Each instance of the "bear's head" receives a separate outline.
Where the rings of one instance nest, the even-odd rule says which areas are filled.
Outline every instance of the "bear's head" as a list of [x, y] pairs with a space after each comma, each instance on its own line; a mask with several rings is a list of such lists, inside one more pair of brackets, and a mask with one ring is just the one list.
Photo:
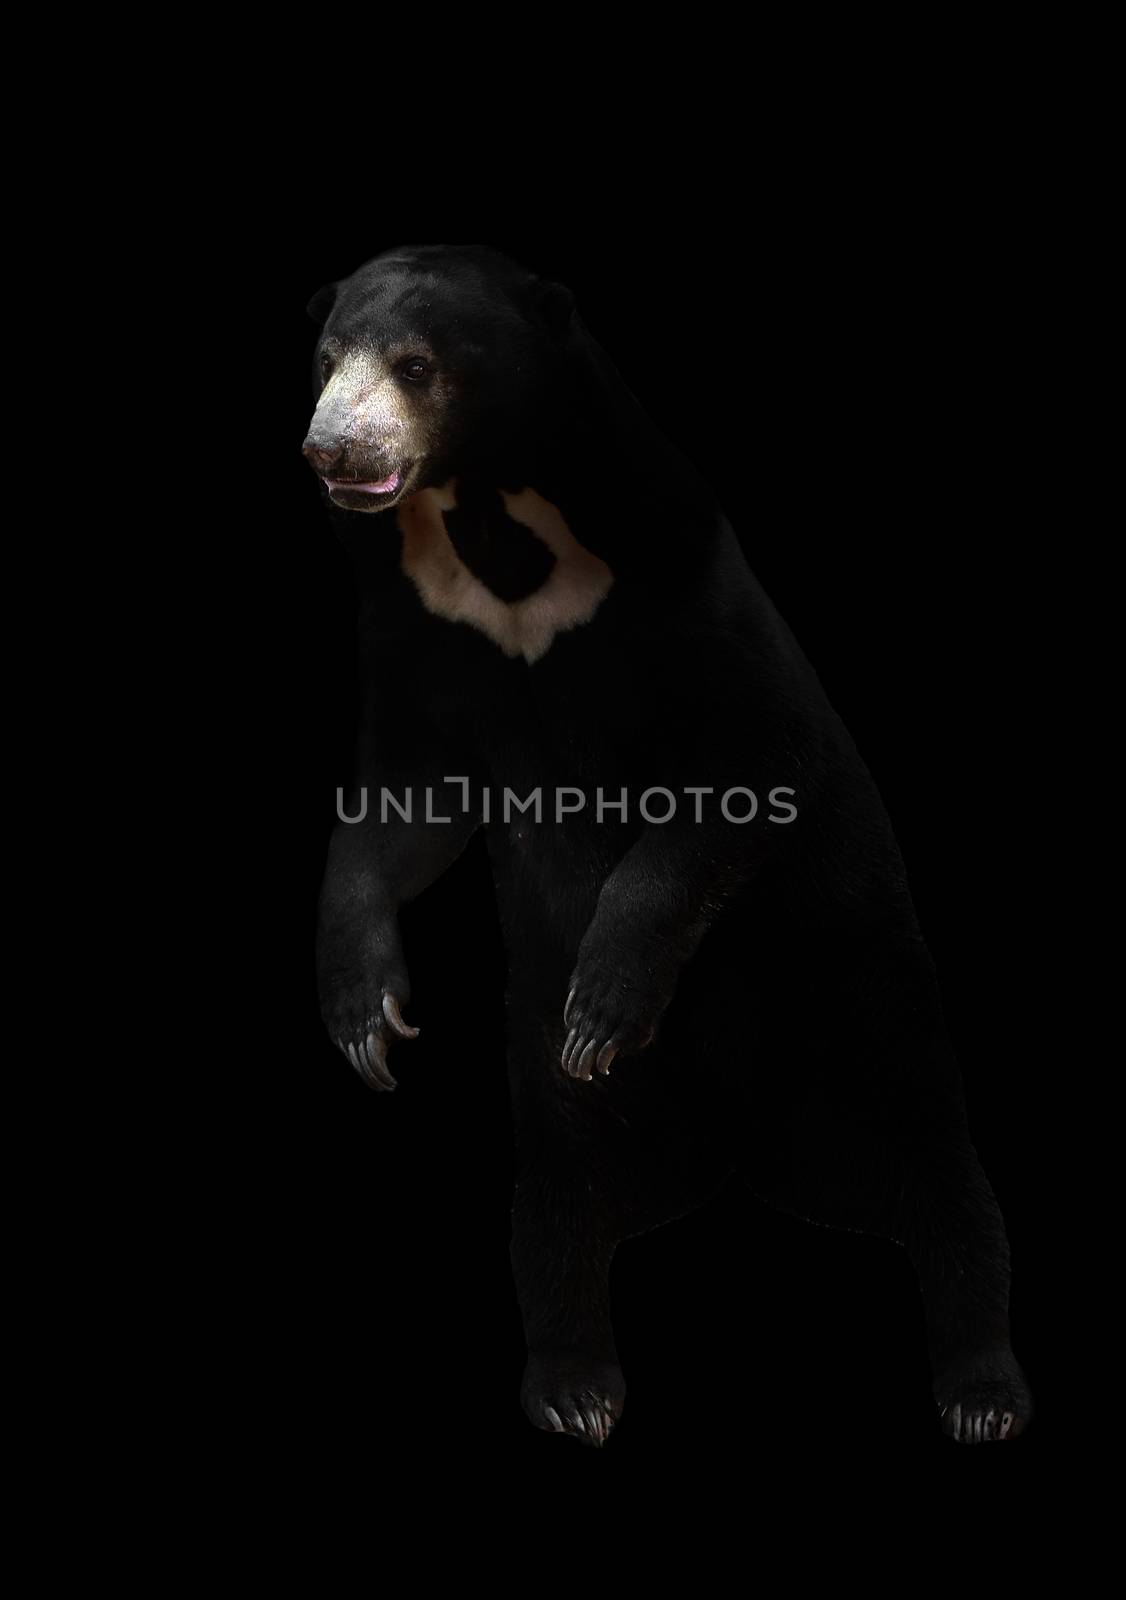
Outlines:
[[380, 512], [421, 489], [438, 487], [469, 466], [509, 477], [535, 434], [550, 430], [552, 407], [558, 400], [572, 300], [564, 286], [541, 280], [498, 253], [484, 248], [424, 246], [389, 251], [314, 296], [307, 309], [322, 328], [314, 356], [316, 407], [302, 450], [336, 506], [352, 512]]

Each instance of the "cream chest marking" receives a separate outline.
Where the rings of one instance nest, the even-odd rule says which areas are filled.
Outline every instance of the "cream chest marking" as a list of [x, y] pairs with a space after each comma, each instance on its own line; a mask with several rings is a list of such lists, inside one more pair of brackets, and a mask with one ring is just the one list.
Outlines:
[[441, 512], [457, 508], [453, 483], [440, 488], [420, 491], [398, 508], [397, 519], [403, 534], [402, 569], [414, 584], [427, 611], [451, 621], [465, 622], [482, 632], [510, 658], [521, 656], [530, 663], [541, 659], [558, 634], [590, 621], [612, 585], [613, 575], [608, 565], [577, 542], [557, 508], [530, 488], [502, 496], [508, 516], [542, 541], [555, 557], [555, 565], [539, 589], [514, 603], [501, 600], [463, 564], [448, 534]]

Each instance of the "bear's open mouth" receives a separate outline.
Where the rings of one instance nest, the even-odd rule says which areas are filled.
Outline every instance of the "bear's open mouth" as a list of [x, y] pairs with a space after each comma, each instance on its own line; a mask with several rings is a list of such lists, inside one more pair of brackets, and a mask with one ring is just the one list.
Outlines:
[[361, 510], [377, 510], [395, 498], [402, 487], [406, 474], [403, 469], [396, 469], [385, 478], [377, 481], [359, 481], [325, 478], [323, 481], [333, 501], [346, 509]]

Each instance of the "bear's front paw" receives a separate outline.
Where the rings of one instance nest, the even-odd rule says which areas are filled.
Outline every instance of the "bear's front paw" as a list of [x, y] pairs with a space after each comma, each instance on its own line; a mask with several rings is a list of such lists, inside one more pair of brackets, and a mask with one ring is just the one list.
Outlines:
[[630, 973], [620, 960], [581, 955], [564, 1010], [564, 1026], [568, 1031], [560, 1059], [565, 1072], [576, 1078], [591, 1082], [593, 1069], [607, 1075], [615, 1055], [642, 1052], [651, 1042], [668, 999], [650, 973]]
[[393, 1038], [414, 1039], [419, 1030], [406, 1024], [401, 1013], [401, 1005], [407, 1003], [405, 986], [381, 985], [373, 981], [358, 979], [350, 982], [338, 981], [328, 986], [322, 1000], [322, 1014], [331, 1038], [363, 1080], [373, 1089], [381, 1091], [393, 1090], [397, 1083], [387, 1067], [387, 1050]]

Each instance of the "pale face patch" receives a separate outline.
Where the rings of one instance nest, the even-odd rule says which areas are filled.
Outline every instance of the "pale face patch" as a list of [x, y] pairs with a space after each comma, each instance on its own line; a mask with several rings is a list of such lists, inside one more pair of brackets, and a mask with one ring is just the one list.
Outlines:
[[530, 488], [502, 495], [507, 515], [541, 541], [555, 557], [555, 564], [542, 585], [526, 598], [504, 602], [463, 563], [448, 534], [442, 514], [458, 507], [453, 482], [441, 488], [422, 490], [401, 504], [396, 514], [403, 535], [402, 566], [428, 611], [447, 620], [467, 623], [486, 635], [510, 658], [522, 657], [530, 664], [542, 658], [558, 634], [590, 621], [614, 582], [611, 568], [576, 540], [558, 509]]
[[326, 435], [360, 449], [379, 450], [399, 446], [398, 436], [408, 423], [401, 394], [398, 390], [388, 363], [372, 352], [349, 352], [342, 357], [327, 380], [319, 398], [309, 432], [311, 437]]

